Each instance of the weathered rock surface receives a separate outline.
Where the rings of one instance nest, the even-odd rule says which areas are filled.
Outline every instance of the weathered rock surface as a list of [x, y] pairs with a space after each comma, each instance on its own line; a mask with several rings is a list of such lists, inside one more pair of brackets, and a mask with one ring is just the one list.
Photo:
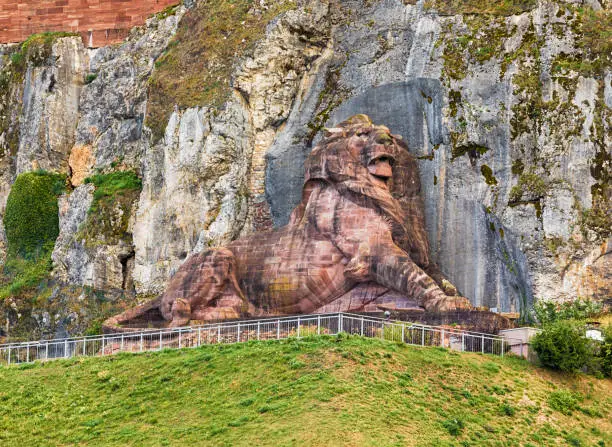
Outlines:
[[38, 169], [54, 171], [67, 171], [67, 157], [75, 139], [75, 131], [79, 110], [79, 97], [90, 58], [79, 37], [58, 38], [53, 44], [51, 55], [42, 66], [30, 64], [25, 75], [23, 94], [22, 114], [20, 120], [19, 146], [16, 159], [16, 174]]

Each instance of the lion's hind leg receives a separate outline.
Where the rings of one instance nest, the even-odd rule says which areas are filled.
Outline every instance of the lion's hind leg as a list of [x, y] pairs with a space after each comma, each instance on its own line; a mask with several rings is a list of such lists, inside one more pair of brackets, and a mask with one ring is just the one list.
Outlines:
[[170, 322], [171, 327], [183, 326], [188, 324], [190, 320], [208, 320], [238, 317], [248, 310], [244, 296], [239, 288], [236, 276], [236, 260], [230, 249], [220, 248], [206, 251], [192, 256], [184, 263], [171, 280], [162, 300], [161, 309], [163, 317]]
[[249, 314], [250, 307], [238, 283], [237, 274], [236, 259], [232, 251], [226, 248], [213, 249], [207, 257], [206, 281], [210, 283], [206, 297], [192, 304], [192, 319], [204, 321], [238, 318]]

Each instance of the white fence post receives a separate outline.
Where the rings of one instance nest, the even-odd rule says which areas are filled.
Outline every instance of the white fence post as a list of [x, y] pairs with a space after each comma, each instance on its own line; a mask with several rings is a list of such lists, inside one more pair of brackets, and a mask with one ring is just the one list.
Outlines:
[[221, 343], [221, 328], [219, 323], [217, 330], [217, 343]]
[[[87, 340], [85, 337], [83, 340], [83, 356], [86, 356], [86, 344]], [[47, 344], [47, 358], [48, 356], [48, 342]]]
[[503, 338], [501, 341], [501, 355], [502, 359], [504, 355], [504, 345], [505, 341]]
[[9, 344], [8, 351], [8, 365], [12, 364], [11, 363], [11, 348]]
[[482, 347], [481, 345], [481, 350], [482, 354], [484, 354], [484, 350], [485, 340], [484, 333], [482, 336], [481, 343]]
[[257, 324], [257, 340], [260, 340], [260, 321], [258, 321]]
[[362, 314], [360, 325], [360, 334], [363, 338], [364, 332], [364, 317]]
[[402, 343], [404, 343], [405, 337], [405, 324], [402, 324], [402, 330], [401, 339]]
[[103, 334], [102, 337], [102, 354], [100, 355], [104, 356], [105, 350], [105, 338]]
[[445, 331], [443, 328], [441, 331], [441, 347], [445, 348]]
[[280, 338], [280, 320], [277, 320], [277, 340], [281, 339]]
[[422, 346], [426, 345], [425, 344], [425, 329], [426, 328], [422, 327], [422, 337], [421, 335]]
[[238, 323], [237, 326], [237, 342], [240, 342], [240, 323]]
[[320, 335], [321, 329], [321, 318], [319, 314], [317, 317], [317, 335]]
[[163, 333], [160, 329], [159, 338], [159, 348], [160, 352], [162, 350], [163, 338]]
[[337, 332], [339, 334], [342, 330], [342, 326], [341, 313], [338, 314]]
[[125, 350], [124, 349], [124, 334], [122, 333], [121, 335], [120, 350], [121, 351]]
[[297, 322], [297, 338], [300, 338], [300, 326], [301, 320], [300, 322], [300, 318], [298, 315]]
[[143, 334], [141, 331], [140, 336], [140, 352], [144, 351], [143, 350]]
[[[182, 329], [179, 328], [178, 346], [179, 349], [181, 349], [182, 345]], [[142, 335], [141, 333], [141, 337], [142, 339]], [[142, 352], [142, 349], [141, 350]]]
[[197, 346], [201, 346], [201, 327], [198, 327], [198, 337]]

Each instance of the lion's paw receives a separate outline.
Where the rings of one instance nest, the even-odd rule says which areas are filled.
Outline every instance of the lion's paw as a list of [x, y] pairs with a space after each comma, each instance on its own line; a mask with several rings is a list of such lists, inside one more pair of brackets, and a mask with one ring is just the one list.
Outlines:
[[471, 309], [472, 307], [471, 303], [467, 298], [459, 296], [447, 296], [442, 299], [434, 301], [429, 303], [425, 306], [426, 310], [431, 311], [438, 312], [455, 311], [453, 310]]

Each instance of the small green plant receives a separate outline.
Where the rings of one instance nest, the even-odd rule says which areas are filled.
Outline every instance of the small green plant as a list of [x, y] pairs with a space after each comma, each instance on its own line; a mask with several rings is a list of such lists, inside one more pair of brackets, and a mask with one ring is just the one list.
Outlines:
[[179, 5], [180, 4], [174, 4], [176, 5], [172, 5], [168, 6], [161, 11], [154, 15], [159, 20], [163, 20], [167, 18], [176, 14], [176, 11]]
[[448, 431], [450, 435], [454, 436], [458, 436], [463, 430], [465, 426], [464, 422], [460, 419], [456, 418], [451, 418], [453, 419], [448, 419], [442, 422], [443, 427]]
[[97, 74], [95, 73], [90, 73], [85, 76], [84, 81], [85, 84], [89, 84], [93, 82], [97, 77]]
[[561, 320], [548, 325], [538, 334], [533, 337], [531, 345], [537, 354], [540, 361], [544, 366], [568, 372], [578, 372], [587, 366], [591, 360], [594, 354], [592, 342], [585, 337], [585, 327], [581, 324], [574, 321], [565, 321]]
[[515, 407], [507, 403], [502, 403], [499, 409], [501, 415], [508, 416], [514, 416], [516, 412], [516, 411]]
[[134, 171], [116, 171], [106, 174], [97, 174], [85, 179], [85, 183], [95, 185], [95, 190], [93, 200], [88, 212], [88, 219], [80, 230], [80, 234], [86, 242], [86, 246], [95, 246], [99, 244], [114, 244], [122, 240], [131, 244], [131, 235], [128, 231], [128, 226], [133, 204], [137, 199], [142, 187], [142, 181]]
[[579, 401], [581, 400], [581, 396], [577, 394], [565, 389], [555, 391], [551, 392], [548, 398], [548, 405], [554, 410], [560, 412], [565, 415], [571, 415], [574, 411], [579, 409]]
[[142, 182], [135, 172], [131, 171], [117, 171], [107, 174], [97, 174], [86, 178], [84, 182], [87, 184], [92, 183], [96, 188], [94, 195], [94, 201], [103, 199], [105, 197], [112, 197], [121, 191], [132, 190], [140, 190], [142, 186]]

